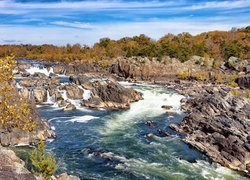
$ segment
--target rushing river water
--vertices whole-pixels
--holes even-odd
[[[131,87],[143,93],[144,100],[138,102],[132,103],[129,110],[110,111],[102,110],[93,110],[85,108],[79,108],[75,111],[69,112],[65,112],[54,104],[39,106],[39,111],[41,116],[49,121],[58,136],[55,140],[46,142],[48,150],[54,153],[58,161],[58,173],[67,171],[70,174],[76,175],[83,179],[133,179],[217,179],[245,179],[242,176],[226,168],[224,168],[214,163],[210,163],[206,157],[194,149],[182,142],[180,138],[172,131],[167,127],[171,123],[179,123],[185,115],[180,109],[180,99],[184,97],[177,94],[173,91],[160,86],[156,86],[143,84],[133,84],[122,82],[124,86]],[[169,105],[173,106],[173,112],[168,113],[160,107],[163,105]],[[158,129],[161,129],[171,133],[173,136],[164,137],[159,134]],[[151,120],[157,123],[154,127],[146,126],[145,122]],[[145,137],[149,132],[158,135],[152,138]],[[61,80],[65,82],[65,77],[61,75]],[[37,71],[33,67],[30,73]]]

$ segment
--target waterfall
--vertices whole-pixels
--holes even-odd
[[[54,104],[55,100],[55,95],[50,96],[48,89],[47,91],[47,103],[52,104]]]

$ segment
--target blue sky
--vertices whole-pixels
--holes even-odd
[[[127,1],[123,0],[50,0],[0,0],[0,44],[19,44],[23,43],[36,44],[49,44],[64,45],[68,43],[78,43],[91,45],[103,37],[108,37],[112,39],[118,39],[122,37],[129,37],[141,34],[145,34],[155,39],[157,39],[168,33],[172,33],[177,34],[181,32],[189,32],[192,34],[197,34],[205,31],[216,30],[229,30],[233,27],[242,27],[250,25],[250,0],[154,0],[131,0]]]

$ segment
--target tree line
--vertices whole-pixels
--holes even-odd
[[[176,35],[168,34],[156,41],[143,34],[138,36],[122,38],[118,40],[112,40],[108,38],[103,38],[101,39],[91,47],[84,45],[76,44],[72,45],[68,44],[65,46],[57,46],[48,44],[40,45],[0,45],[0,57],[4,57],[10,55],[20,58],[29,58],[58,61],[69,62],[80,60],[92,61],[96,62],[104,60],[106,61],[119,56],[129,57],[133,56],[152,57],[157,57],[159,61],[165,56],[169,56],[172,58],[176,58],[183,62],[189,60],[192,55],[204,56],[208,56],[217,60],[223,61],[231,56],[235,56],[244,59],[250,59],[250,26],[243,28],[233,28],[229,31],[214,31],[202,33],[194,36],[188,33],[183,33]]]

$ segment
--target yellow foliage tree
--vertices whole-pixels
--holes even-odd
[[[16,62],[13,57],[8,57],[0,59],[0,128],[6,128],[4,129],[11,128],[17,128],[28,131],[32,131],[35,127],[35,123],[31,117],[30,108],[26,100],[22,99],[13,85],[12,86],[13,80],[13,71],[16,65]]]

